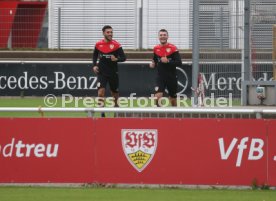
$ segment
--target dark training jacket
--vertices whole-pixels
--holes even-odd
[[[93,55],[93,66],[98,66],[99,68],[99,73],[105,76],[112,76],[118,72],[118,62],[123,62],[127,59],[126,58],[125,54],[121,46],[117,41],[113,40],[109,42],[105,42],[104,38],[103,40],[101,40],[96,43]],[[111,61],[111,55],[113,55],[119,60],[117,61]],[[98,58],[99,62],[97,63]]]
[[[167,44],[163,46],[159,44],[154,47],[154,54],[153,59],[157,67],[158,73],[159,76],[164,77],[175,77],[176,75],[176,67],[180,67],[182,64],[181,58],[176,46],[172,44],[168,43]],[[167,57],[169,62],[167,63],[162,63],[161,61],[161,57]]]

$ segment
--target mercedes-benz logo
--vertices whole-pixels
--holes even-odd
[[[183,94],[187,88],[188,86],[188,76],[186,72],[182,68],[178,67],[176,67],[177,71],[178,83],[178,93],[176,94]]]
[[[177,71],[177,79],[178,89],[177,94],[180,95],[178,94],[183,94],[187,88],[188,86],[188,81],[189,83],[187,72],[186,74],[185,70],[181,69],[180,67],[176,67]],[[165,89],[166,93],[168,93],[168,91],[169,90]]]

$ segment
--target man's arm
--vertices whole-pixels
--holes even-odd
[[[92,60],[93,64],[92,70],[93,70],[95,74],[98,74],[99,73],[99,69],[97,65],[97,63],[99,52],[97,48],[95,47],[93,55],[93,60],[92,58],[93,62]]]
[[[98,49],[95,47],[93,54],[92,63],[93,61],[93,66],[97,66],[97,62],[99,53]]]
[[[152,60],[152,62],[150,64],[150,68],[153,68],[157,65],[158,59],[155,53]]]
[[[126,61],[126,56],[124,52],[122,47],[121,46],[118,50],[118,53],[117,62],[122,62]]]
[[[153,57],[153,61],[156,65],[158,62],[158,57],[155,53]]]
[[[179,67],[180,66],[182,65],[181,57],[178,51],[177,51],[173,53],[172,58],[169,62],[169,63]]]

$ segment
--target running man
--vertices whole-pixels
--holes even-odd
[[[176,67],[181,67],[182,63],[180,55],[176,46],[170,43],[168,43],[168,31],[165,29],[161,29],[158,33],[160,44],[156,45],[154,48],[154,54],[152,62],[150,65],[150,68],[155,68],[157,65],[157,70],[158,72],[156,80],[155,95],[157,99],[157,101],[156,105],[159,106],[159,99],[164,96],[163,95],[166,88],[167,88],[171,105],[176,107],[177,103],[176,99],[177,95],[177,80]]]
[[[102,104],[104,105],[105,90],[108,82],[111,92],[111,94],[114,99],[115,106],[118,107],[117,101],[119,96],[119,92],[118,88],[119,88],[118,66],[118,62],[125,62],[126,58],[125,54],[119,42],[113,40],[113,27],[107,25],[102,28],[104,38],[96,43],[93,55],[93,72],[97,75],[97,79],[98,97],[102,99]],[[104,117],[104,112],[101,116]],[[99,58],[99,62],[97,62]]]

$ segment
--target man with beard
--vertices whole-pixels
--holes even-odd
[[[114,99],[114,103],[117,108],[118,104],[117,101],[119,96],[119,92],[118,88],[119,88],[118,66],[118,62],[123,62],[127,59],[119,42],[113,40],[113,27],[107,25],[102,28],[104,38],[96,43],[93,55],[93,70],[96,75],[97,73],[97,80],[98,96],[100,99],[101,106],[105,105],[104,104],[105,90],[108,82],[110,88],[111,94]],[[102,117],[105,117],[104,113],[102,113]],[[97,64],[98,58],[99,62]]]

